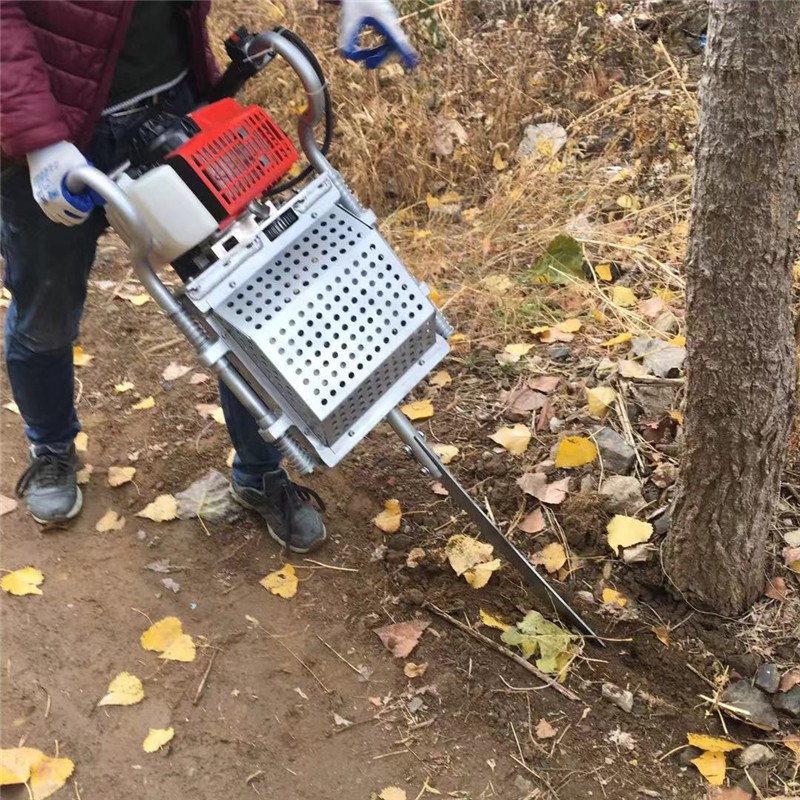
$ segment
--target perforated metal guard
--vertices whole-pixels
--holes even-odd
[[[336,205],[306,226],[298,225],[294,241],[265,263],[213,309],[228,335],[269,379],[312,432],[330,447],[350,430],[436,344],[435,309],[380,234]]]

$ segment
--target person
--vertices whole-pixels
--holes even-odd
[[[95,207],[91,193],[71,194],[63,181],[69,169],[90,162],[105,172],[124,162],[133,133],[155,109],[187,114],[220,76],[209,45],[206,22],[211,0],[68,1],[0,0],[0,146],[3,170],[0,182],[0,249],[5,262],[4,282],[12,297],[5,320],[4,355],[13,395],[23,418],[31,459],[16,488],[38,523],[62,523],[75,517],[82,507],[74,439],[81,428],[74,404],[73,343],[77,338],[98,238],[108,223],[101,207]],[[255,422],[225,384],[220,385],[221,404],[235,451],[231,487],[237,501],[263,515],[272,538],[295,552],[308,553],[326,539],[322,500],[313,491],[291,482],[280,464],[280,452],[260,437]],[[373,68],[395,52],[409,68],[417,61],[390,0],[343,0],[340,19],[340,52]],[[369,50],[359,49],[359,33],[367,25],[383,34],[382,46]]]

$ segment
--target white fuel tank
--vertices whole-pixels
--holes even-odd
[[[136,180],[124,175],[117,180],[118,185],[126,194],[145,220],[153,235],[154,244],[151,259],[154,264],[162,265],[169,263],[206,239],[217,230],[217,222],[170,165],[161,165],[147,172]],[[109,211],[109,216],[113,225],[113,212]]]

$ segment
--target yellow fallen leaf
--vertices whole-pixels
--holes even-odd
[[[555,465],[558,468],[571,468],[581,466],[592,462],[597,458],[598,452],[596,445],[592,440],[585,437],[575,436],[569,436],[560,441],[556,452]]]
[[[659,641],[666,646],[669,646],[670,642],[669,629],[665,626],[656,626],[652,629],[654,634]]]
[[[492,294],[503,295],[515,286],[515,282],[507,275],[503,274],[491,274],[481,278],[481,283],[489,289]]]
[[[534,335],[540,335],[545,333],[550,330],[550,326],[544,325],[536,326],[530,329],[530,333]]]
[[[142,306],[151,300],[150,295],[145,293],[133,294],[124,294],[120,293],[119,296],[123,299],[127,300],[137,307],[141,307]]]
[[[433,286],[429,286],[428,296],[430,301],[436,306],[440,306],[442,301],[442,297],[440,293],[437,288]]]
[[[389,786],[391,787],[385,787],[378,795],[379,800],[407,800],[406,792],[401,788]]]
[[[43,595],[42,590],[38,588],[44,579],[43,573],[39,569],[29,566],[5,574],[0,581],[0,589],[8,593],[16,596],[35,595]]]
[[[617,394],[615,390],[611,387],[605,386],[600,386],[592,388],[586,388],[586,395],[588,407],[590,415],[597,418],[603,418],[613,404]]]
[[[460,452],[459,448],[453,445],[443,444],[435,444],[430,447],[439,457],[443,464],[448,465]]]
[[[716,786],[723,785],[726,771],[726,757],[724,752],[712,751],[707,751],[702,753],[699,757],[692,759],[691,763],[695,765],[699,771],[711,785]]]
[[[155,753],[174,738],[174,727],[164,729],[155,729],[151,728],[143,743],[143,749],[145,753]]]
[[[574,333],[580,330],[582,326],[581,321],[573,318],[565,320],[557,324],[555,327],[565,333]]]
[[[563,342],[571,342],[574,338],[574,334],[568,332],[564,332],[557,326],[549,328],[539,335],[540,341],[544,343]]]
[[[399,529],[401,521],[402,515],[400,504],[397,499],[390,499],[385,502],[384,510],[377,515],[372,521],[375,526],[386,533],[394,533]]]
[[[548,573],[555,573],[565,565],[567,561],[567,555],[562,544],[555,542],[547,545],[531,557],[531,563],[544,566]]]
[[[658,287],[654,292],[654,296],[668,302],[676,298],[677,294],[671,290],[665,287]]]
[[[146,518],[156,522],[163,522],[173,520],[177,517],[177,502],[174,496],[169,494],[159,495],[159,496],[136,514],[136,516]]]
[[[682,335],[677,335],[670,339],[668,343],[671,345],[679,347],[686,347],[686,337]]]
[[[412,662],[407,662],[404,666],[404,673],[406,677],[411,678],[420,677],[424,675],[427,670],[428,666],[427,662],[419,664]]]
[[[604,588],[602,592],[602,602],[605,604],[610,604],[615,605],[621,608],[625,607],[628,603],[628,598],[621,593],[611,588]]]
[[[146,650],[160,652],[163,659],[190,662],[195,659],[195,645],[191,637],[187,634],[183,633],[182,624],[177,617],[167,617],[152,624],[140,637],[141,646]]]
[[[88,435],[84,431],[80,431],[75,437],[74,442],[75,447],[77,452],[86,452],[88,445]]]
[[[137,677],[127,672],[121,672],[109,684],[107,692],[96,705],[101,706],[113,705],[122,706],[127,706],[139,703],[144,697],[144,690],[141,680]]]
[[[129,381],[125,381],[114,385],[114,392],[118,394],[128,392],[134,388],[134,384]]]
[[[457,332],[449,337],[448,342],[451,346],[455,346],[469,342],[469,337],[462,333]]]
[[[514,344],[509,344],[504,348],[504,352],[509,355],[520,357],[525,355],[533,348],[533,344],[525,343],[512,343]]]
[[[109,509],[98,521],[95,526],[96,531],[102,533],[119,530],[123,529],[126,522],[125,518],[120,516],[116,511]]]
[[[493,553],[493,546],[469,536],[461,534],[455,534],[448,539],[445,550],[449,563],[458,576],[481,563],[491,561]]]
[[[493,155],[492,162],[494,169],[499,172],[505,170],[508,166],[508,162],[504,160],[499,150],[495,150]]]
[[[434,410],[432,403],[428,398],[403,405],[400,410],[411,421],[427,419],[433,416]]]
[[[52,758],[45,756],[40,760],[31,766],[29,784],[31,800],[43,800],[49,797],[62,788],[74,770],[74,763],[68,758]]]
[[[32,766],[46,757],[39,749],[25,747],[17,747],[19,748],[0,749],[0,786],[16,785],[28,782]]]
[[[520,455],[526,451],[531,438],[531,433],[529,428],[525,424],[518,423],[512,426],[503,426],[488,438],[500,445],[513,455]]]
[[[111,466],[108,468],[107,481],[109,486],[113,487],[117,487],[131,481],[136,473],[136,468],[128,466]]]
[[[486,612],[483,609],[479,609],[480,620],[489,627],[503,631],[507,629],[511,626],[498,618]]]
[[[610,282],[612,279],[612,272],[611,265],[607,263],[603,263],[596,266],[594,271],[598,278],[606,282]]]
[[[743,749],[742,745],[723,738],[715,737],[705,734],[691,733],[687,733],[687,740],[689,745],[697,748],[703,750],[719,752],[728,752]]]
[[[81,469],[76,472],[76,480],[79,485],[84,485],[89,483],[90,477],[94,470],[93,466],[89,464],[85,464]]]
[[[93,360],[94,356],[85,353],[80,345],[75,345],[73,348],[73,366],[86,366]]]
[[[638,301],[635,294],[630,288],[622,286],[615,286],[613,290],[612,299],[615,305],[625,308],[635,306]]]
[[[269,574],[259,581],[261,585],[275,595],[288,599],[296,595],[298,587],[298,580],[294,566],[286,562],[282,568]]]
[[[432,231],[428,229],[423,229],[417,230],[408,231],[407,234],[409,237],[416,240],[426,238],[432,235]]]
[[[473,569],[467,570],[464,574],[464,578],[471,587],[475,589],[480,589],[486,586],[493,572],[498,571],[501,567],[501,563],[500,559],[495,559],[488,562],[476,565]]]
[[[602,346],[611,347],[628,342],[633,338],[633,334],[629,332],[625,332],[621,334],[606,341],[602,343]]]
[[[434,374],[429,381],[429,384],[433,386],[442,387],[452,383],[452,378],[446,370],[441,370]]]
[[[615,515],[607,525],[608,543],[612,550],[618,555],[620,547],[627,547],[648,541],[652,537],[653,529],[652,524],[624,515]]]
[[[684,425],[684,413],[680,410],[673,410],[669,412],[669,416],[680,425]]]
[[[20,411],[18,406],[16,402],[11,401],[5,404],[3,404],[3,408],[17,415],[20,415]]]
[[[153,408],[155,405],[155,401],[152,395],[144,398],[130,407],[133,410],[145,410]]]
[[[638,198],[630,194],[623,194],[617,198],[616,202],[619,207],[626,210],[638,210],[640,206]]]

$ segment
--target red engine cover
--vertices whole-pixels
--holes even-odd
[[[260,196],[290,170],[298,158],[298,153],[288,137],[261,107],[253,105],[243,109],[234,99],[226,98],[193,112],[190,116],[202,130],[170,154],[166,161],[174,168],[221,224],[242,212],[250,201]]]

